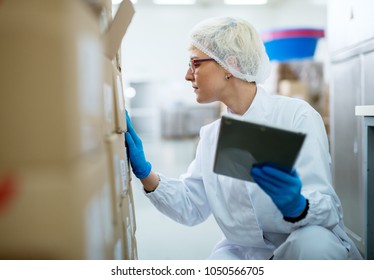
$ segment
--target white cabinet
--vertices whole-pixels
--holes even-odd
[[[373,18],[374,2],[373,0],[329,0],[328,5],[328,17],[327,21],[328,27],[327,37],[328,37],[330,51],[333,53],[359,44],[374,37],[374,22]]]
[[[360,77],[360,61],[359,57],[353,57],[349,59],[334,62],[331,67],[331,115],[330,137],[331,141],[331,153],[333,165],[333,172],[334,184],[336,191],[340,198],[343,206],[344,216],[344,221],[351,238],[353,239],[361,252],[364,252],[364,225],[363,216],[364,211],[363,206],[363,191],[360,171],[362,163],[362,154],[361,149],[362,145],[360,137],[361,133],[361,120],[355,117],[355,106],[359,104],[361,90]]]
[[[363,117],[355,116],[355,106],[374,105],[374,80],[372,76],[374,69],[374,19],[372,12],[374,5],[374,0],[329,0],[328,5],[328,41],[330,52],[331,71],[330,90],[330,125],[331,153],[332,157],[334,186],[341,200],[344,212],[344,220],[348,233],[366,259],[374,259],[374,237],[371,233],[373,226],[371,221],[374,217],[374,213],[370,208],[374,201],[373,197],[369,192],[374,186],[371,186],[374,182],[367,179],[367,159],[368,152],[373,150],[374,141],[368,141],[369,132]]]

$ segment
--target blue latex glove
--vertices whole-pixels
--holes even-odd
[[[127,131],[125,134],[125,139],[126,141],[128,154],[132,168],[133,172],[137,178],[142,179],[147,177],[151,171],[152,166],[146,159],[144,154],[142,142],[136,133],[133,127],[129,115],[126,109]]]
[[[295,170],[289,173],[268,165],[258,166],[254,165],[251,170],[251,175],[255,181],[271,198],[278,208],[282,213],[284,217],[294,218],[299,216],[305,209],[306,205],[306,199],[301,193],[302,183]]]

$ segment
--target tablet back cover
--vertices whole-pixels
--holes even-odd
[[[218,140],[213,171],[218,174],[253,182],[253,178],[249,175],[253,164],[270,164],[286,171],[291,171],[304,141],[306,134],[277,128],[240,119],[229,116],[222,116]]]

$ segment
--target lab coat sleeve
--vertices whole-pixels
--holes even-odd
[[[302,130],[307,134],[305,141],[295,166],[303,184],[302,189],[302,193],[309,201],[309,208],[307,216],[302,221],[297,222],[295,226],[299,226],[309,224],[319,225],[328,228],[332,228],[338,224],[342,219],[342,210],[340,202],[332,186],[331,173],[331,158],[330,158],[328,141],[324,125],[321,117],[315,110],[310,110],[297,120],[296,126]]]
[[[169,178],[159,173],[160,179],[159,184],[155,191],[147,194],[146,195],[158,210],[172,219],[184,225],[192,226],[200,223],[206,220],[211,213],[204,186],[201,173],[201,165],[200,152],[201,146],[200,142],[197,148],[196,157],[189,166],[188,171],[178,179]]]

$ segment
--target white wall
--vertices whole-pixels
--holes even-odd
[[[181,7],[173,6],[155,6],[135,5],[136,14],[123,41],[122,53],[124,70],[124,79],[134,81],[183,81],[187,68],[189,56],[187,51],[189,30],[197,23],[206,18],[216,16],[237,16],[247,20],[253,24],[259,32],[274,28],[293,27],[311,27],[326,28],[326,7],[322,5],[312,5],[308,0],[299,0],[297,1],[287,1],[281,5],[272,5],[270,9],[265,6],[240,6],[195,7],[185,6]]]

